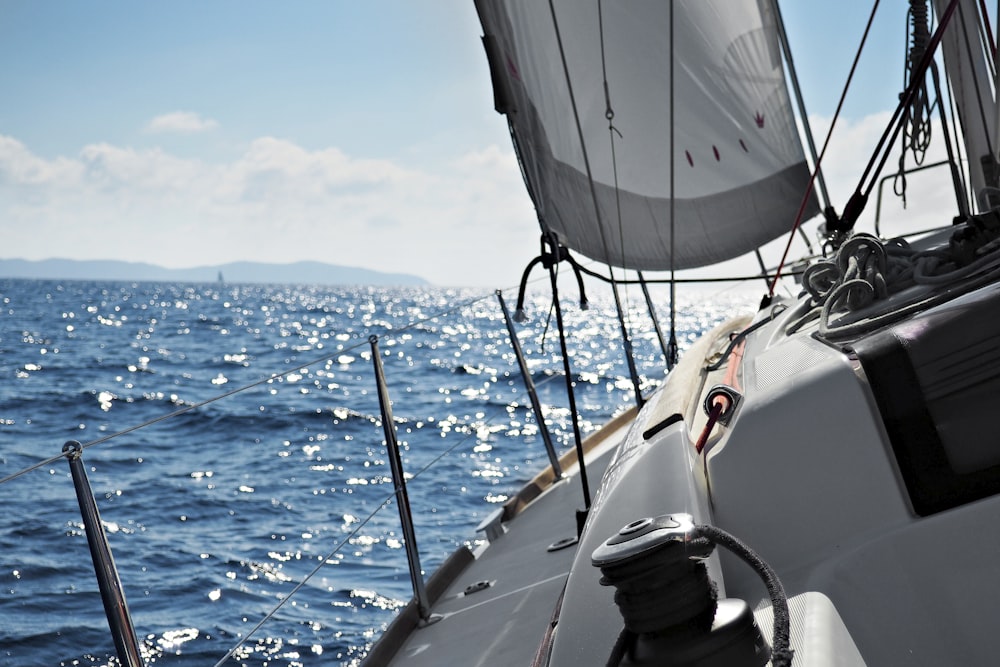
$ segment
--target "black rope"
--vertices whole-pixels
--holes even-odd
[[[621,285],[650,284],[704,284],[730,282],[747,282],[761,279],[760,274],[752,276],[730,276],[707,278],[667,278],[659,279],[655,278],[631,279],[618,279],[617,283]],[[574,258],[570,257],[569,261],[582,273],[601,281],[610,283],[612,279],[577,262]],[[788,276],[800,275],[802,271],[789,271],[782,274]],[[776,277],[776,274],[768,274],[768,278]]]
[[[925,79],[918,83],[916,93],[910,105],[905,109],[902,121],[903,134],[897,172],[893,182],[894,193],[901,198],[904,209],[906,205],[907,180],[906,157],[908,152],[912,152],[915,163],[918,167],[922,165],[931,141],[931,105]],[[930,42],[930,34],[928,18],[929,13],[926,0],[910,0],[909,17],[907,36],[907,56],[905,61],[903,86],[905,90],[911,84],[911,77],[923,59]]]
[[[719,369],[722,365],[729,357],[736,346],[740,344],[749,334],[774,320],[780,314],[786,310],[787,306],[780,304],[773,308],[770,315],[743,330],[731,339],[729,346],[716,362],[706,367],[705,370],[711,372]]]
[[[724,530],[710,525],[699,525],[695,527],[697,533],[706,537],[715,543],[725,547],[753,568],[762,578],[767,588],[772,606],[774,620],[773,627],[771,663],[773,667],[787,667],[791,665],[793,654],[790,644],[790,616],[786,594],[781,583],[773,569],[754,551],[744,543]]]
[[[903,127],[902,118],[906,109],[910,107],[931,65],[936,50],[958,4],[958,0],[952,0],[940,18],[939,24],[929,41],[920,62],[914,71],[909,85],[904,92],[890,121],[878,142],[871,158],[863,171],[857,187],[845,206],[841,218],[840,231],[850,231],[866,206],[870,194],[879,180],[879,176],[889,156],[888,146],[892,146]]]
[[[558,281],[558,262],[553,262],[549,267],[551,290],[553,297],[553,305],[559,336],[560,348],[565,375],[566,388],[573,431],[575,449],[577,454],[580,478],[584,502],[584,511],[589,511],[591,506],[591,497],[581,432],[579,412],[577,408],[575,392],[565,329],[562,316],[562,310],[559,302]],[[557,235],[551,231],[548,235],[548,243],[555,253],[560,246]],[[582,528],[582,524],[578,524],[578,533]]]
[[[717,587],[709,577],[704,561],[719,544],[751,566],[764,582],[771,602],[774,619],[771,648],[771,663],[773,667],[790,667],[793,656],[790,640],[790,616],[786,594],[774,570],[751,548],[728,532],[712,525],[695,525],[683,541],[671,540],[625,558],[601,565],[601,584],[616,587],[614,599],[624,620],[625,628],[612,649],[607,665],[618,665],[635,644],[639,635],[655,633],[658,637],[695,638],[712,630],[717,606]]]

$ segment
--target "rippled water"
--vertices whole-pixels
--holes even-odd
[[[369,337],[376,334],[387,376],[424,569],[430,572],[459,545],[476,541],[475,526],[547,463],[495,296],[469,290],[146,284],[0,280],[0,478],[59,454],[66,440],[85,444],[84,460],[148,664],[209,666],[219,660],[315,568],[320,570],[225,664],[258,665],[353,664],[412,594],[384,444]],[[14,665],[108,665],[113,651],[67,462],[62,457],[0,486],[0,663]],[[565,315],[576,346],[571,355],[585,434],[633,399],[612,307],[598,303],[585,313],[567,302]],[[571,445],[564,381],[548,301],[540,294],[519,334],[560,449]],[[635,315],[635,345],[645,385],[662,379],[662,356],[648,317]],[[678,319],[681,349],[730,310],[717,302],[683,307]],[[99,443],[102,438],[153,420],[160,421]]]

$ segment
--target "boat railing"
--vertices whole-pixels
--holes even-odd
[[[0,480],[2,484],[64,457],[68,460],[102,598],[120,664],[135,667],[143,664],[142,653],[150,654],[151,647],[138,641],[115,564],[83,462],[84,450],[119,436],[192,411],[218,400],[261,385],[280,381],[282,377],[322,362],[328,357],[320,357],[198,403],[189,404],[167,415],[84,444],[74,441],[67,443],[61,453]],[[417,544],[416,530],[407,492],[407,483],[425,472],[449,454],[476,436],[476,429],[470,429],[466,436],[439,454],[416,473],[410,474],[404,470],[396,429],[398,421],[393,415],[388,383],[381,359],[390,353],[380,347],[380,336],[370,335],[368,342],[380,408],[380,417],[391,475],[392,490],[376,503],[376,508],[336,545],[292,590],[216,664],[223,665],[311,578],[325,565],[335,561],[336,556],[374,517],[395,500],[398,507],[411,584],[421,624],[433,622]],[[530,399],[531,408],[556,478],[562,474],[555,443],[548,431],[543,407],[525,357],[501,294],[496,292],[511,340],[515,359]],[[366,343],[358,340],[355,345],[336,351],[339,355],[360,350]],[[448,310],[453,312],[469,306],[474,302],[466,302]],[[388,339],[399,340],[400,329],[388,334]],[[552,373],[545,381],[559,380],[559,373]],[[501,409],[493,418],[508,414]],[[440,318],[441,313],[421,321]],[[481,296],[475,303],[488,299]]]
[[[881,217],[884,187],[887,182],[893,181],[894,187],[894,192],[898,197],[900,192],[896,192],[896,184],[900,179],[904,179],[909,175],[936,168],[943,167],[948,167],[954,170],[954,161],[949,159],[946,159],[903,169],[896,172],[882,177],[878,183],[875,213],[874,216],[874,225],[875,235],[882,238],[881,221]]]

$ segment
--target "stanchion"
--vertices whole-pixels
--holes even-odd
[[[507,307],[500,290],[495,293],[502,309],[511,342],[529,397],[551,466],[554,473],[555,481],[562,478],[561,466],[545,421],[545,417],[541,407],[530,371],[524,358],[522,350]]]
[[[64,444],[63,451],[67,457],[82,517],[96,575],[106,615],[116,648],[119,663],[125,667],[143,667],[139,645],[119,577],[82,459],[82,445],[75,440]]]
[[[415,532],[410,508],[394,422],[378,344],[378,337],[373,335],[369,339],[371,347],[382,420],[391,472],[400,516],[412,586],[422,624],[429,624],[441,618],[432,616],[430,612],[430,605],[420,564]]]

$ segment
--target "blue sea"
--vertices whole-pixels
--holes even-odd
[[[63,445],[78,440],[147,665],[213,665],[238,646],[226,665],[356,665],[412,593],[386,452],[369,337],[376,336],[388,383],[423,567],[430,574],[458,545],[478,543],[477,524],[548,462],[495,294],[490,290],[0,280],[0,479],[0,633],[0,665],[115,665],[114,652]],[[570,355],[584,435],[634,401],[612,300],[591,296],[591,310],[581,311],[572,294],[562,303],[574,346]],[[517,329],[559,450],[573,446],[558,339],[546,284],[529,289],[528,322]],[[649,391],[664,379],[662,353],[640,293],[625,294],[643,386]],[[728,314],[733,298],[685,299],[677,316],[681,349]],[[517,294],[504,295],[512,312]],[[665,301],[658,314],[668,323]]]

